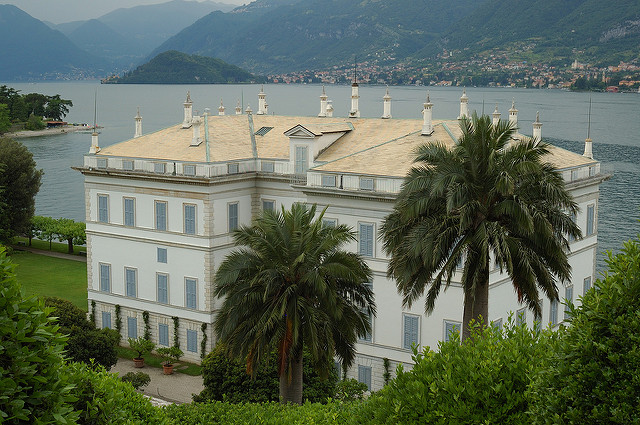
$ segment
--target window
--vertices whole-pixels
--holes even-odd
[[[97,161],[97,168],[99,168],[103,169],[107,168],[107,159],[105,158],[98,158]]]
[[[372,369],[370,366],[366,366],[358,365],[358,381],[367,385],[367,390],[371,392],[371,379]]]
[[[565,288],[565,300],[564,319],[566,320],[570,318],[570,313],[569,304],[573,302],[573,286],[569,286]]]
[[[269,131],[273,129],[273,127],[271,127],[263,126],[254,133],[255,135],[262,136],[266,135]]]
[[[189,176],[195,176],[196,174],[196,166],[191,164],[187,164],[183,166],[183,174]]]
[[[197,283],[196,279],[190,278],[185,278],[185,292],[186,308],[197,309]]]
[[[295,146],[295,174],[306,174],[308,167],[308,148],[305,146]]]
[[[158,341],[159,345],[168,346],[169,344],[169,326],[166,324],[159,324],[158,327]]]
[[[134,170],[134,161],[130,160],[123,160],[122,162],[122,166],[123,170],[130,171]]]
[[[232,204],[228,204],[228,229],[230,233],[238,228],[238,203],[230,203]]]
[[[137,297],[136,270],[132,268],[125,268],[126,295],[126,296],[131,297]]]
[[[159,273],[156,275],[157,285],[157,301],[160,303],[168,304],[168,275]]]
[[[367,334],[360,338],[360,341],[367,342],[372,342],[373,322],[373,316],[370,312],[368,315],[368,321],[370,325],[371,329],[371,332],[365,333]],[[365,283],[364,285],[368,287],[369,289],[373,290],[373,284],[371,283]],[[366,314],[366,310],[363,309],[362,312]]]
[[[163,201],[155,201],[155,228],[158,230],[167,231],[167,203]]]
[[[572,170],[571,171],[571,180],[574,181],[578,179],[578,170],[576,169]]]
[[[107,264],[101,264],[99,265],[100,269],[100,290],[104,292],[109,292],[111,291],[110,280],[111,266]]]
[[[374,225],[367,223],[359,223],[359,254],[363,256],[369,257],[373,257],[373,241]]]
[[[162,263],[167,263],[167,249],[158,247],[157,250],[157,262]]]
[[[456,334],[460,335],[461,331],[461,324],[460,322],[450,321],[445,320],[444,323],[444,340],[445,342],[451,340],[454,335]]]
[[[275,163],[272,161],[262,161],[261,166],[262,171],[265,172],[269,172],[273,173],[275,170]]]
[[[187,351],[197,353],[197,331],[195,330],[188,329],[187,332]]]
[[[516,325],[520,325],[524,323],[526,323],[526,307],[524,308],[518,309],[516,313]]]
[[[98,195],[98,220],[99,222],[108,223],[109,221],[108,197],[108,196],[109,195]]]
[[[164,163],[154,163],[154,172],[157,173],[165,173],[166,168],[166,164]]]
[[[231,164],[227,164],[227,173],[230,174],[235,174],[239,173],[239,164],[235,163],[229,163]]]
[[[192,235],[196,233],[196,205],[188,204],[184,204],[184,233],[188,234],[192,234]]]
[[[502,330],[502,326],[503,322],[502,318],[498,318],[500,319],[496,319],[491,322],[491,325],[499,330]]]
[[[138,337],[137,326],[137,318],[135,317],[127,317],[127,332],[128,338],[136,339]]]
[[[135,227],[135,202],[134,198],[124,198],[124,226]]]
[[[271,200],[264,200],[263,199],[262,204],[263,211],[275,211],[275,201]]]
[[[550,314],[549,321],[551,326],[554,326],[558,324],[558,301],[556,300],[552,300],[550,306]]]
[[[322,175],[321,178],[321,185],[324,187],[335,187],[336,185],[336,176],[334,175]]]
[[[374,191],[374,179],[372,178],[367,178],[361,177],[359,181],[359,186],[360,190]]]
[[[569,215],[570,219],[575,223],[576,223],[577,218],[575,213],[574,212],[570,212]],[[575,241],[575,237],[574,237],[570,235],[568,237],[568,241],[571,242]]]
[[[595,229],[594,228],[595,203],[587,206],[587,218],[586,235],[588,236],[593,234]]]
[[[337,225],[337,219],[325,218],[323,218],[322,221],[322,226],[325,227],[336,227]]]
[[[591,276],[585,278],[583,282],[583,296],[591,287]]]
[[[102,312],[102,328],[107,328],[111,329],[112,328],[111,323],[111,313],[109,312]]]
[[[407,314],[404,314],[403,317],[404,324],[403,335],[403,349],[411,349],[412,344],[419,344],[419,316]]]
[[[595,176],[596,172],[596,167],[594,166],[590,166],[589,169],[589,176],[591,177]]]

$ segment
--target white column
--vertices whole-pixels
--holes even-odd
[[[327,101],[326,116],[330,118],[333,117],[333,113],[334,109],[332,105],[332,101],[330,100]]]
[[[94,127],[94,132],[92,133],[91,140],[91,145],[89,153],[94,154],[100,151],[100,149],[98,143],[98,134],[96,129]]]
[[[517,117],[518,111],[515,107],[515,99],[512,99],[512,105],[510,109],[509,110],[509,121],[515,129],[516,127],[517,129],[517,123],[518,119]]]
[[[592,139],[588,137],[585,141],[585,146],[583,156],[587,157],[588,158],[593,159],[592,146]]]
[[[327,100],[328,98],[325,92],[325,88],[323,84],[322,89],[322,93],[320,96],[320,112],[317,117],[326,117],[327,115]]]
[[[241,115],[242,113],[242,109],[240,104],[240,100],[238,100],[235,109],[235,114],[237,115]]]
[[[382,118],[385,119],[390,119],[391,117],[391,95],[390,97],[388,86],[386,89],[386,93],[383,98],[383,113]]]
[[[221,99],[219,108],[218,109],[218,115],[220,116],[224,116],[225,114],[225,107],[223,105],[223,100]]]
[[[192,117],[193,119],[192,110],[192,104],[193,104],[190,97],[190,92],[187,92],[187,96],[186,100],[183,105],[184,105],[184,118],[182,126],[182,128],[187,128],[191,127]]]
[[[192,120],[192,124],[193,134],[191,144],[191,146],[197,146],[202,142],[201,135],[200,126],[201,128],[201,121],[199,116],[195,116]]]
[[[138,138],[138,137],[142,136],[142,118],[140,115],[140,111],[138,106],[137,110],[137,114],[134,119],[135,119],[135,131],[134,138]]]
[[[542,140],[541,131],[542,124],[539,119],[539,112],[537,112],[536,115],[536,120],[533,124],[533,138],[538,140]]]
[[[351,109],[349,112],[349,117],[352,118],[359,118],[360,116],[359,105],[358,106],[359,98],[359,87],[357,82],[352,83],[351,105]]]
[[[460,113],[458,119],[469,118],[468,107],[468,101],[469,99],[466,94],[466,89],[463,89],[463,94],[460,99]]]
[[[428,92],[426,101],[423,105],[424,108],[422,112],[423,116],[423,123],[421,135],[430,135],[433,133],[432,116],[432,109],[433,105],[430,101],[430,96]]]
[[[264,89],[262,85],[260,93],[258,95],[258,110],[256,114],[259,115],[264,115],[268,114],[268,106],[266,102],[266,94],[264,93]]]
[[[501,115],[499,111],[498,110],[498,106],[496,103],[495,109],[492,115],[493,117],[493,126],[497,126],[499,124]]]

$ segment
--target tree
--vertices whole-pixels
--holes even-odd
[[[55,120],[61,120],[67,115],[69,111],[69,107],[74,106],[71,100],[62,99],[58,93],[57,95],[47,97],[47,103],[44,109],[44,115],[49,118]]]
[[[538,288],[550,299],[558,299],[556,278],[565,281],[570,279],[571,272],[566,253],[569,249],[566,236],[581,237],[580,230],[569,216],[577,212],[577,205],[565,188],[562,176],[543,158],[550,153],[547,144],[533,139],[513,140],[516,128],[503,120],[494,127],[489,116],[473,115],[472,119],[461,122],[462,136],[451,149],[440,143],[424,145],[417,150],[416,165],[409,171],[392,212],[385,220],[382,229],[385,250],[391,256],[387,274],[394,278],[405,305],[410,305],[426,292],[425,311],[431,313],[442,288],[447,289],[459,264],[463,264],[461,279],[464,295],[463,340],[470,336],[469,324],[474,320],[486,323],[488,311],[489,274],[491,260],[510,277],[519,301],[525,303],[538,317],[542,314]]]
[[[34,298],[24,299],[13,270],[14,266],[6,255],[5,248],[0,245],[0,342],[0,422],[15,424],[37,423],[42,424],[56,424],[63,423],[67,420],[73,422],[77,417],[69,403],[73,400],[72,387],[66,374],[62,355],[66,339],[58,331],[58,327],[47,315],[47,311],[42,302]]]
[[[6,132],[11,128],[10,115],[8,106],[5,104],[0,103],[0,134],[2,134]]]
[[[640,239],[636,239],[625,243],[621,252],[615,255],[608,253],[608,272],[584,296],[578,309],[571,306],[570,326],[564,330],[558,344],[553,349],[544,371],[538,375],[531,388],[532,407],[531,424],[640,424],[640,381],[637,374],[640,369],[640,315]]]
[[[0,193],[0,241],[6,241],[16,234],[21,232],[26,234],[30,229],[30,221],[35,209],[35,198],[41,183],[42,170],[37,170],[35,162],[32,155],[24,145],[11,139],[0,137],[0,185],[3,189]]]
[[[346,226],[331,227],[322,225],[323,211],[315,221],[316,205],[309,208],[301,204],[294,204],[290,211],[266,211],[250,226],[243,226],[234,232],[234,242],[239,248],[229,254],[221,264],[214,279],[214,295],[225,300],[214,322],[214,328],[228,355],[246,361],[247,372],[254,376],[258,367],[273,349],[277,351],[280,402],[302,403],[303,369],[303,349],[309,350],[314,368],[323,376],[327,376],[334,357],[338,357],[343,364],[351,365],[355,356],[355,346],[358,336],[364,336],[371,328],[369,317],[376,314],[372,290],[363,283],[371,281],[371,271],[359,255],[341,250],[342,245],[355,239],[354,233]]]
[[[81,222],[75,222],[74,220],[66,218],[60,218],[55,220],[54,233],[56,234],[59,241],[67,241],[68,245],[68,254],[74,254],[74,244],[79,245],[86,243],[85,223]]]

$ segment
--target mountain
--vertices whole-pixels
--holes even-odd
[[[2,66],[0,66],[0,80],[7,81],[67,78],[81,78],[93,75],[102,69],[102,74],[106,65],[103,60],[80,49],[60,32],[52,29],[42,22],[32,17],[17,7],[10,5],[0,5],[0,52],[2,52]]]
[[[137,62],[138,57],[131,53],[131,41],[115,31],[110,27],[98,20],[93,19],[84,22],[68,34],[68,38],[79,47],[88,52],[93,52],[118,64],[127,64],[131,66]]]
[[[207,84],[241,83],[250,82],[255,82],[259,80],[247,71],[218,59],[187,54],[175,51],[168,51],[160,54],[147,63],[126,74],[122,77],[109,78],[105,83],[124,84],[192,84],[196,83]]]
[[[454,23],[471,13],[481,2],[474,0],[369,0],[354,1],[334,0],[303,0],[292,2],[271,2],[257,1],[244,8],[239,8],[230,13],[211,13],[165,42],[151,54],[171,49],[202,55],[217,57],[256,72],[283,72],[306,69],[315,69],[338,64],[369,61],[392,62],[408,56],[445,31]]]
[[[428,45],[415,56],[419,57],[430,56],[444,48],[448,50],[461,50],[463,55],[470,56],[495,49],[520,50],[525,45],[531,59],[549,62],[555,61],[563,63],[578,56],[582,60],[617,64],[618,60],[630,60],[637,57],[640,46],[640,3],[636,0],[619,0],[614,3],[597,0],[488,0],[481,5],[457,27],[453,27],[437,41]]]

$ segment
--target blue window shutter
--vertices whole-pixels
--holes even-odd
[[[184,206],[185,234],[196,234],[196,205],[186,205]]]
[[[158,246],[157,251],[157,262],[162,263],[167,263],[167,249],[165,248],[159,248]]]
[[[111,288],[110,287],[110,265],[102,264],[100,264],[100,290],[106,292],[110,292]]]
[[[193,352],[197,352],[197,331],[193,330],[187,330],[187,351]]]
[[[124,198],[124,216],[125,226],[135,226],[135,221],[134,198]]]
[[[126,296],[131,297],[136,297],[136,288],[136,273],[134,269],[127,268],[125,269],[126,279]]]
[[[128,337],[129,338],[137,339],[137,318],[133,317],[127,317]]]
[[[156,222],[156,230],[167,230],[166,208],[167,206],[165,202],[155,202]]]
[[[111,313],[109,312],[102,312],[102,328],[107,328],[111,329]]]
[[[185,278],[186,294],[186,308],[197,309],[197,283],[195,279]]]
[[[168,346],[169,344],[169,328],[167,324],[159,324],[158,330],[159,332],[159,337],[158,339],[159,345]]]
[[[167,275],[157,274],[157,292],[158,302],[163,303],[168,303],[168,282]]]

